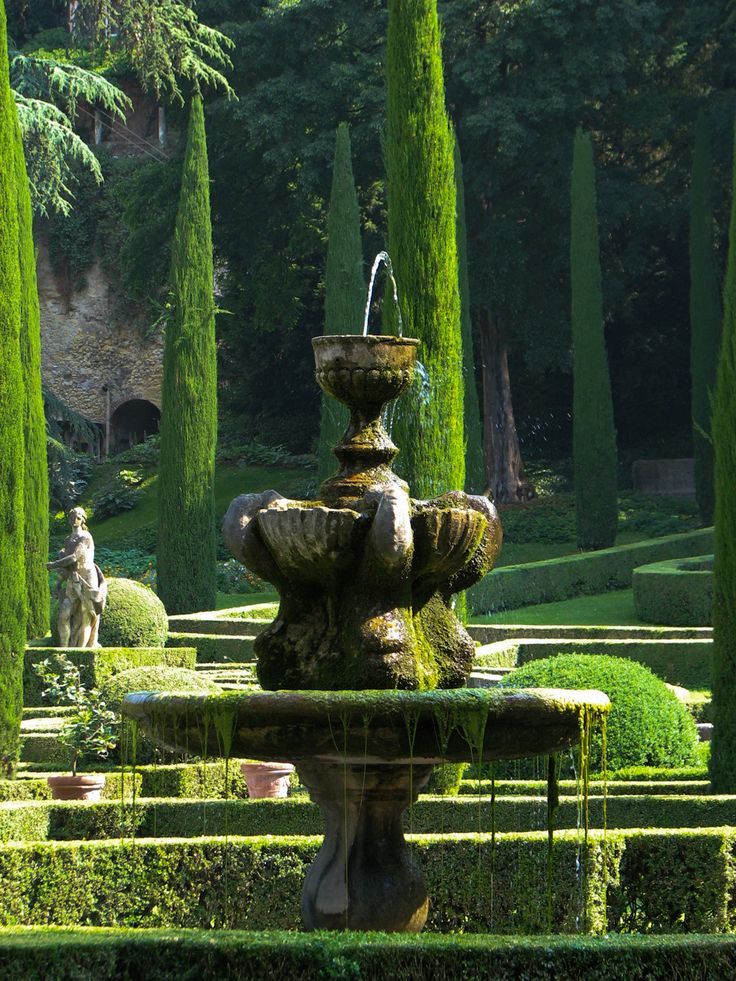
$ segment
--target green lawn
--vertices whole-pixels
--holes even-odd
[[[523,564],[557,558],[578,553],[576,540],[571,540],[563,543],[524,543],[504,542],[499,560],[496,567]],[[619,546],[645,540],[654,536],[645,532],[624,531],[617,534],[616,545]]]
[[[278,594],[274,592],[263,592],[261,593],[235,594],[218,593],[216,601],[216,609],[220,610],[265,603],[273,603],[278,601]]]
[[[273,488],[277,489],[286,496],[300,493],[309,475],[307,471],[297,468],[287,468],[256,466],[220,465],[216,468],[215,487],[216,518],[220,521],[232,499],[239,494],[257,492]],[[139,501],[133,509],[97,522],[91,516],[91,529],[97,544],[112,547],[121,539],[127,539],[126,544],[130,547],[130,537],[142,529],[146,529],[157,521],[158,501],[158,475],[154,474],[146,478],[142,486],[143,493]],[[80,502],[81,506],[91,509],[91,502],[95,493],[110,476],[112,467],[100,466],[96,471]],[[66,534],[66,522],[62,519],[58,529]]]
[[[542,604],[491,614],[472,617],[472,622],[480,623],[551,625],[609,625],[632,626],[645,625],[635,614],[632,589],[625,589],[589,596],[583,596],[564,601]]]

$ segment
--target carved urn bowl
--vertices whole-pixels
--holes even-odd
[[[327,335],[312,338],[318,384],[323,390],[350,408],[359,408],[370,413],[379,411],[384,404],[395,399],[409,387],[413,377],[419,343],[417,339],[378,335]]]

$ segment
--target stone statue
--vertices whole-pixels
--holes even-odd
[[[107,583],[101,569],[94,563],[94,541],[86,526],[86,513],[82,507],[74,507],[68,513],[68,520],[72,530],[59,553],[60,558],[47,564],[47,569],[57,571],[59,575],[56,592],[59,603],[57,620],[60,647],[100,647],[98,637],[100,616],[105,607],[107,595]]]

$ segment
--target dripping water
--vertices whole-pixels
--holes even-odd
[[[415,363],[414,375],[411,387],[406,394],[408,403],[413,406],[425,407],[429,405],[432,397],[430,376],[427,367],[418,359]],[[382,422],[387,433],[391,436],[397,415],[402,412],[401,406],[404,396],[390,403],[383,409]]]

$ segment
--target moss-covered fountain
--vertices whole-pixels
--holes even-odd
[[[420,931],[425,921],[429,902],[421,873],[403,836],[402,817],[429,779],[433,767],[445,761],[490,760],[556,753],[577,743],[592,719],[608,710],[608,698],[596,691],[465,689],[473,660],[474,644],[452,611],[453,596],[479,580],[492,568],[501,546],[501,525],[488,499],[453,491],[431,501],[411,500],[408,487],[390,468],[397,451],[382,423],[383,408],[409,388],[414,374],[418,341],[407,338],[345,335],[313,339],[319,385],[349,408],[352,419],[336,452],[341,470],[321,486],[319,501],[292,501],[273,491],[236,497],[225,516],[224,536],[234,555],[279,590],[281,601],[275,621],[257,638],[258,676],[264,692],[202,696],[141,693],[127,697],[122,708],[162,745],[207,755],[291,761],[326,817],[325,840],[303,884],[302,911],[306,928]]]

